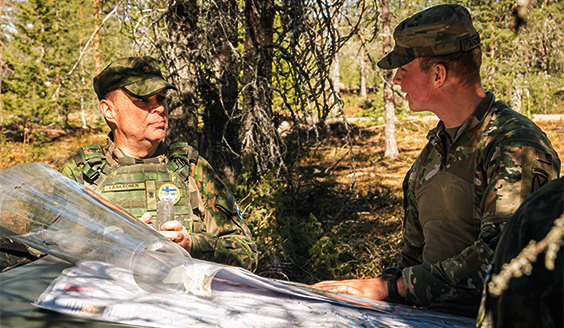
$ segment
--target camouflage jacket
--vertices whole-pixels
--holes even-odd
[[[501,101],[495,101],[494,94],[488,93],[471,117],[448,138],[443,122],[439,123],[427,136],[429,141],[403,180],[404,208],[402,260],[397,264],[402,270],[407,289],[407,301],[433,310],[472,317],[476,316],[488,264],[499,235],[500,228],[528,195],[547,182],[559,176],[560,160],[543,131],[526,117],[514,111]]]
[[[549,328],[564,327],[564,303],[563,299],[564,291],[564,249],[561,243],[555,247],[554,269],[548,269],[545,264],[545,253],[540,253],[536,261],[530,264],[530,273],[511,278],[499,296],[493,294],[491,286],[486,284],[479,317],[478,326],[483,328],[500,327],[540,327]],[[564,211],[564,179],[560,178],[551,182],[528,197],[515,213],[507,225],[501,237],[493,259],[491,272],[492,276],[499,274],[505,264],[509,263],[533,240],[538,243],[545,238],[554,226],[555,220],[561,217]]]
[[[198,196],[193,207],[193,215],[187,216],[198,222],[190,224],[177,215],[178,207],[174,207],[176,219],[186,227],[192,237],[192,246],[191,257],[231,265],[236,265],[251,270],[255,269],[258,255],[256,245],[252,240],[250,231],[242,219],[238,206],[231,192],[218,177],[208,162],[196,153],[196,160],[190,161],[183,161],[189,169],[189,174],[184,178],[186,183],[182,185],[188,190],[181,190],[181,194],[189,194],[188,198],[194,198],[194,189]],[[85,147],[76,155],[65,163],[61,169],[62,174],[74,180],[96,189],[96,180],[100,181],[99,177],[110,173],[126,159],[134,161],[133,167],[153,163],[167,164],[176,168],[177,156],[174,161],[170,161],[173,152],[184,149],[190,149],[186,143],[176,143],[167,148],[163,143],[151,159],[137,159],[125,156],[119,148],[115,148],[110,135],[106,145],[102,147],[95,145]],[[134,216],[138,218],[145,212],[152,212],[147,208],[124,208]],[[87,165],[90,161],[94,161],[96,165]],[[102,155],[96,153],[101,151]]]

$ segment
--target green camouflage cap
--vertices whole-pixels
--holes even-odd
[[[480,38],[472,23],[472,19],[467,9],[459,5],[448,4],[435,6],[420,12],[401,22],[396,28],[393,35],[396,44],[393,51],[376,64],[383,69],[392,69],[400,67],[419,57],[430,57],[449,54],[470,50],[480,45]]]
[[[166,81],[163,76],[160,69],[160,64],[155,58],[148,56],[143,56],[139,57],[129,57],[116,60],[110,64],[94,78],[93,82],[95,92],[100,100],[109,92],[120,88],[130,95],[136,98],[143,99],[147,98],[165,89],[172,89],[177,90],[174,86]]]

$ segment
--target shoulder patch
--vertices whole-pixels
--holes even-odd
[[[537,172],[535,172],[532,179],[532,188],[531,192],[533,192],[540,188],[541,187],[547,184],[549,180],[547,176],[544,174]]]
[[[158,190],[158,194],[159,200],[170,201],[172,201],[175,205],[180,199],[180,192],[174,184],[170,183],[164,183]]]

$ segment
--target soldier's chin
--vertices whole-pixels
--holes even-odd
[[[165,139],[166,133],[166,129],[157,129],[151,132],[147,137],[147,139],[153,142],[160,142]]]

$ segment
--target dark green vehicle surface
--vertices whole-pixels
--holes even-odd
[[[51,256],[46,257],[25,265],[0,273],[0,327],[13,327],[17,328],[28,327],[60,327],[64,328],[77,327],[91,328],[114,327],[126,327],[122,325],[104,323],[99,321],[94,320],[90,321],[63,315],[52,311],[46,310],[31,305],[50,284],[54,279],[58,277],[63,270],[73,266],[69,263]]]

